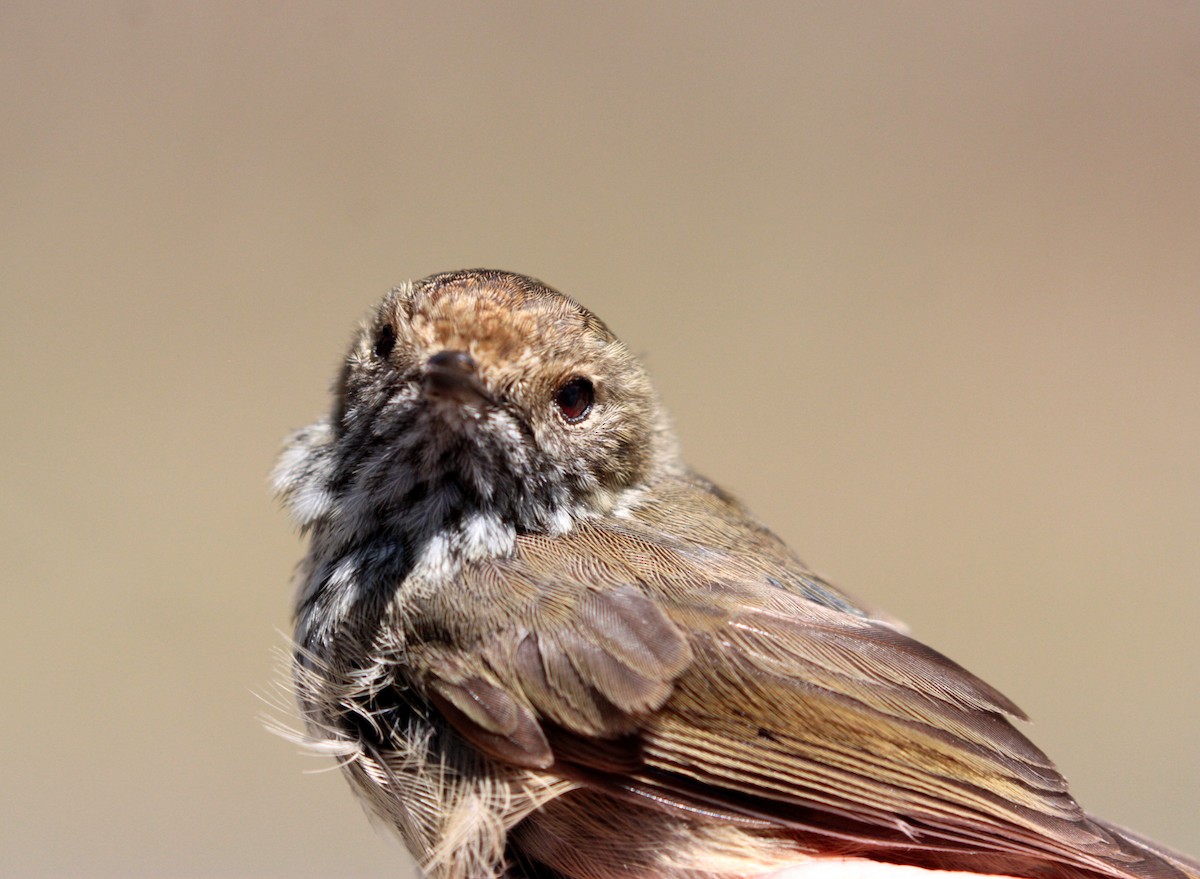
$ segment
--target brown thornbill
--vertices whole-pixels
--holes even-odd
[[[298,582],[294,676],[310,736],[340,758],[358,794],[402,839],[427,872],[434,877],[744,877],[831,855],[936,869],[1062,879],[1200,876],[1197,863],[1081,812],[1051,761],[1011,725],[1022,714],[1005,696],[816,575],[740,504],[681,463],[670,427],[642,367],[600,320],[569,298],[526,276],[479,270],[436,275],[392,290],[363,324],[344,362],[331,415],[292,436],[274,475],[277,491],[311,541]]]

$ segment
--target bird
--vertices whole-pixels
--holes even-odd
[[[738,500],[684,464],[672,426],[642,364],[594,313],[531,276],[480,268],[436,274],[392,289],[361,323],[337,376],[330,415],[290,435],[272,476],[276,492],[309,542],[297,572],[292,679],[311,746],[336,757],[370,814],[395,832],[431,879],[745,879],[804,864],[841,862],[1040,879],[1200,879],[1200,863],[1082,811],[1055,765],[1014,724],[1027,718],[1010,698],[909,634],[903,624],[816,575]]]

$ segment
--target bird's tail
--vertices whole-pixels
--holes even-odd
[[[1184,855],[1134,832],[1102,820],[1089,816],[1091,821],[1122,842],[1122,849],[1140,859],[1136,867],[1130,870],[1131,875],[1148,879],[1200,879],[1200,861]]]

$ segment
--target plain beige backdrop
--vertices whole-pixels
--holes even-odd
[[[26,2],[0,2],[0,267],[3,404],[0,875],[18,877],[376,877],[409,875],[400,846],[372,830],[337,774],[260,727],[302,545],[268,495],[266,477],[284,433],[317,417],[352,325],[377,296],[401,279],[472,265],[536,274],[591,306],[647,358],[695,465],[744,498],[826,576],[904,617],[918,635],[1001,687],[1036,719],[1029,732],[1059,763],[1087,808],[1200,855],[1200,5],[1194,2],[624,3],[597,4]]]

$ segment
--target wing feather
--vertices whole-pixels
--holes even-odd
[[[568,776],[675,808],[707,812],[864,843],[877,848],[942,850],[1054,861],[1113,876],[1131,875],[1114,866],[1131,859],[1120,838],[1082,813],[1052,762],[1009,722],[1024,716],[1010,700],[945,657],[905,635],[893,622],[877,620],[804,568],[767,532],[754,532],[754,551],[741,554],[717,541],[702,548],[632,522],[616,527],[588,524],[556,537],[522,536],[515,556],[464,570],[460,594],[427,596],[427,619],[455,619],[453,637],[422,640],[411,649],[429,652],[427,691],[461,735],[498,760],[543,769],[551,764]]]

